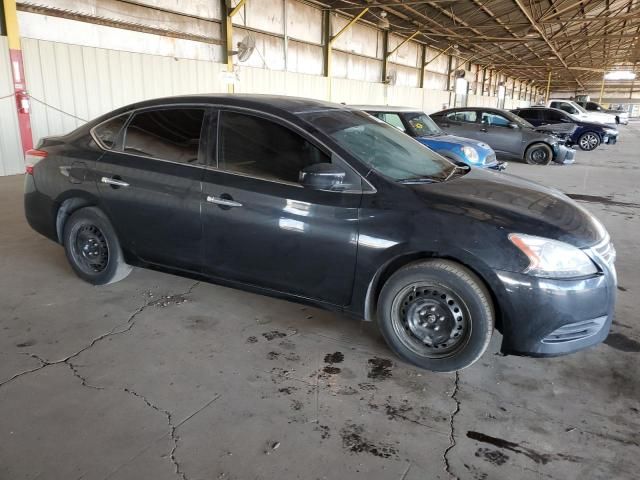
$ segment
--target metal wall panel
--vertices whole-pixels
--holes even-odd
[[[212,92],[226,92],[226,86],[219,80],[223,65],[217,63],[112,50],[23,38],[22,42],[27,87],[31,97],[32,112],[31,117],[34,142],[44,136],[63,134],[72,130],[86,121],[121,106],[144,99],[183,94]],[[0,119],[5,122],[5,114]]]
[[[0,176],[24,173],[24,158],[20,138],[14,93],[14,87],[12,81],[12,77],[7,39],[6,37],[0,35]]]
[[[416,68],[420,67],[421,57],[421,45],[413,41],[408,41],[398,49],[389,57],[389,61],[394,63]],[[392,50],[405,40],[405,38],[394,34],[389,34],[389,51],[394,51]]]
[[[322,11],[312,6],[293,0],[287,0],[287,34],[289,37],[318,44],[322,44]]]
[[[346,31],[334,42],[333,47],[337,50],[354,53],[375,58],[382,59],[383,53],[383,35],[382,31],[361,23],[356,23]],[[337,34],[350,20],[336,14],[331,14],[332,35]]]

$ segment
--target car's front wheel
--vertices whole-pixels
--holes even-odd
[[[582,150],[587,151],[592,151],[600,145],[600,136],[593,132],[585,132],[579,137],[578,144]]]
[[[533,165],[548,165],[552,160],[553,156],[553,152],[550,146],[546,144],[542,143],[538,143],[530,146],[526,149],[524,160],[525,158],[526,163]]]
[[[116,282],[126,277],[131,272],[131,267],[125,263],[119,241],[111,224],[102,211],[94,207],[87,207],[76,211],[69,217],[64,226],[63,241],[67,258],[72,268],[79,277],[88,282],[95,285],[103,285]]]
[[[435,259],[409,265],[394,273],[384,285],[378,303],[378,321],[381,332],[390,348],[403,359],[421,368],[444,372],[459,370],[469,366],[479,359],[487,348],[493,331],[494,321],[494,311],[490,295],[483,283],[474,273],[461,265],[448,260]]]

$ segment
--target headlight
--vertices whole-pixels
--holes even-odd
[[[473,163],[477,163],[479,161],[479,157],[478,153],[476,149],[470,146],[462,146],[462,151],[469,161]]]
[[[522,234],[510,234],[509,239],[515,246],[527,256],[530,262],[525,272],[536,276],[556,278],[567,278],[591,275],[597,273],[597,267],[592,261],[582,250],[566,243],[546,238]]]

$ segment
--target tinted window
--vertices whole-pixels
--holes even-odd
[[[487,112],[482,112],[482,123],[495,126],[507,126],[511,122],[507,118],[501,115],[496,114]]]
[[[171,108],[166,109],[142,112],[135,115],[127,127],[124,144],[124,152],[177,162],[195,164],[199,163],[199,150],[200,138],[205,110],[197,108]]]
[[[567,103],[561,102],[552,102],[550,106],[553,108],[558,108],[568,113],[573,114],[578,114],[579,112],[578,110],[571,105]]]
[[[524,110],[520,110],[514,111],[515,114],[522,118],[529,120],[535,120],[539,118],[539,114],[540,112],[539,110],[531,109],[522,109]]]
[[[130,113],[121,115],[105,122],[97,126],[94,130],[94,134],[104,148],[109,149],[113,149],[117,147],[116,142],[117,142],[119,133],[129,117]]]
[[[406,130],[399,115],[395,113],[376,113],[375,116],[385,122],[401,131],[405,132]]]
[[[556,111],[552,110],[549,110],[545,111],[545,120],[555,122],[559,122],[563,121],[563,119],[567,118],[567,116],[561,112]]]
[[[230,171],[271,180],[284,181],[298,183],[301,169],[316,163],[330,163],[330,158],[300,135],[281,125],[259,117],[231,112],[221,112],[219,148],[219,168]]]
[[[477,119],[477,115],[476,111],[458,111],[452,112],[446,114],[445,118],[455,121],[466,122],[476,122]]]

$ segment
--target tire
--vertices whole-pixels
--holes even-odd
[[[392,351],[407,362],[424,369],[442,372],[449,372],[463,369],[471,365],[481,357],[488,347],[494,327],[494,310],[490,294],[480,279],[472,272],[461,265],[449,260],[434,259],[409,265],[395,272],[383,286],[377,306],[378,322],[382,335]]]
[[[578,144],[581,149],[585,151],[591,151],[598,147],[601,143],[600,136],[593,132],[585,132],[580,136],[578,140]]]
[[[119,241],[111,224],[102,211],[95,207],[86,207],[76,211],[69,217],[64,226],[63,237],[63,243],[68,261],[75,272],[80,278],[94,285],[104,285],[116,282],[125,278],[132,270],[130,266],[125,263]]]
[[[550,146],[546,144],[542,143],[537,143],[528,147],[525,153],[524,159],[527,164],[536,165],[548,165],[552,161],[553,157],[553,152]]]

